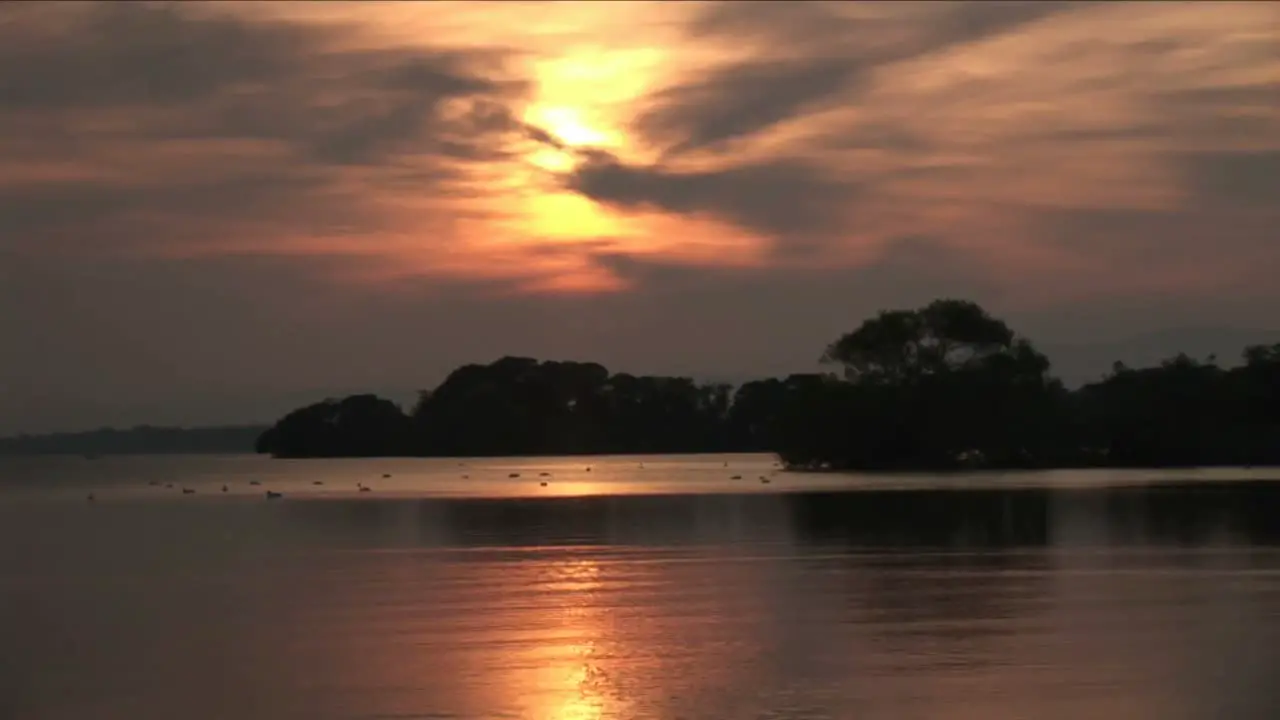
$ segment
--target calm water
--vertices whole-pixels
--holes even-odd
[[[1006,719],[1247,720],[1280,715],[1280,487],[1265,472],[1063,473],[937,478],[811,476],[778,472],[764,456],[689,458],[276,462],[253,458],[0,459],[0,719],[314,718],[743,719]],[[279,502],[260,497],[266,488],[286,492]]]

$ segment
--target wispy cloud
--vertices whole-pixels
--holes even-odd
[[[465,201],[483,196],[483,172],[490,164],[510,162],[523,135],[515,107],[529,87],[503,69],[511,51],[499,48],[366,47],[357,34],[323,26],[244,18],[218,12],[217,6],[105,3],[90,5],[41,5],[0,27],[0,151],[13,161],[0,177],[0,237],[16,249],[46,251],[67,245],[79,252],[157,251],[291,253],[327,247],[377,255],[376,236],[433,216],[439,225],[470,213]]]
[[[1055,241],[1061,231],[1078,229],[1102,212],[1133,214],[1132,231],[1161,229],[1166,252],[1148,258],[1147,272],[1175,282],[1188,255],[1218,288],[1243,278],[1237,256],[1276,258],[1253,242],[1253,220],[1278,178],[1274,157],[1280,143],[1280,11],[1272,4],[957,3],[910,4],[793,3],[719,3],[709,6],[686,27],[691,39],[724,45],[729,58],[708,71],[678,78],[645,99],[646,110],[633,125],[638,136],[663,152],[655,162],[586,159],[568,179],[568,185],[601,202],[621,207],[655,207],[689,215],[710,213],[772,239],[777,249],[823,246],[815,257],[866,262],[867,250],[903,235],[925,234],[970,252],[989,254],[1002,272],[1023,272],[1068,294],[1087,288],[1121,291],[1116,268]],[[1014,268],[1001,261],[1013,254],[1040,260]],[[1111,243],[1144,245],[1149,238],[1112,236]],[[1215,240],[1196,233],[1209,224],[1224,228]],[[1069,266],[1091,275],[1085,283],[1060,271]],[[1228,206],[1240,214],[1238,229],[1231,228]],[[735,43],[750,49],[736,58],[727,47]]]
[[[584,356],[670,369],[715,366],[734,373],[794,367],[864,313],[941,294],[968,294],[1051,335],[1086,316],[1117,331],[1136,322],[1266,324],[1280,308],[1276,191],[1280,178],[1280,3],[907,2],[509,3],[440,3],[8,3],[0,7],[0,333],[21,343],[22,353],[6,353],[1,386],[51,394],[73,370],[46,359],[144,327],[178,342],[143,341],[101,356],[122,398],[159,377],[166,357],[204,384],[232,365],[217,353],[180,353],[174,345],[255,348],[276,368],[263,382],[323,381],[317,358],[336,335],[357,338],[333,372],[366,373],[392,353],[408,326],[421,331],[399,376],[412,385],[421,369],[508,351]],[[306,329],[280,341],[278,323]]]

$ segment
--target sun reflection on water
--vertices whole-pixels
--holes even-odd
[[[545,662],[533,683],[545,692],[528,694],[530,698],[539,698],[538,707],[530,708],[532,717],[542,720],[598,720],[604,716],[608,705],[610,687],[607,673],[596,662],[597,650],[608,630],[606,611],[598,602],[597,595],[602,586],[601,568],[596,561],[587,559],[567,559],[553,565],[535,592],[559,597],[555,610],[546,615],[547,645],[531,650]]]

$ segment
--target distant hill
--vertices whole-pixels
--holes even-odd
[[[87,432],[22,435],[0,439],[0,455],[53,455],[70,454],[93,455],[144,454],[228,454],[253,453],[255,440],[267,428],[254,425],[195,428],[158,427],[141,426],[130,429],[105,428]]]

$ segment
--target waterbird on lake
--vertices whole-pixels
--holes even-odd
[[[381,476],[385,479],[391,478],[392,476],[391,474],[387,473],[385,474],[384,474]]]
[[[224,493],[228,492],[228,486],[224,484],[222,487],[221,491]]]
[[[548,483],[544,481],[540,483],[541,488],[542,487],[547,487],[548,485]]]
[[[742,475],[734,475],[729,478],[733,480],[738,480],[742,479]]]
[[[165,489],[166,488],[172,489],[174,487],[173,483],[166,483],[165,485]]]
[[[258,481],[254,480],[249,482],[250,487],[251,486],[259,486],[261,485],[260,481]]]
[[[551,474],[548,472],[542,472],[538,475],[541,477],[549,477]]]
[[[770,480],[766,478],[761,478],[761,483],[764,484],[769,484],[770,482]]]
[[[268,490],[265,495],[268,500],[283,498],[283,494],[279,492],[275,492]]]
[[[159,485],[158,481],[151,481],[147,484],[150,486],[157,486]]]
[[[88,502],[94,502],[95,500],[95,496],[93,493],[89,493],[87,497]]]
[[[520,473],[511,473],[507,476],[510,478],[516,478],[520,477]]]
[[[316,486],[322,486],[324,482],[317,480],[312,482],[312,484]]]
[[[195,490],[190,488],[182,488],[182,493],[185,494],[195,494]]]
[[[368,486],[361,485],[359,488],[359,492],[370,492],[371,490],[372,489]]]

